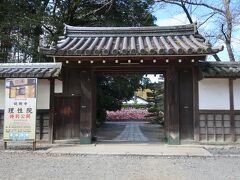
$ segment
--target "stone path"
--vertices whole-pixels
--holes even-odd
[[[146,137],[144,135],[140,129],[139,125],[142,123],[136,122],[130,122],[126,124],[125,128],[121,133],[121,134],[117,136],[117,137],[112,140],[116,141],[120,141],[135,142],[146,142],[150,140]]]

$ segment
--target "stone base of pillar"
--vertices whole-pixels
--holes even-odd
[[[91,130],[85,130],[87,129],[83,130],[83,128],[80,133],[80,144],[91,144],[92,142],[92,135]]]
[[[169,133],[168,136],[168,144],[173,145],[179,145],[180,144],[180,140],[179,133],[176,133],[172,134],[174,133]]]

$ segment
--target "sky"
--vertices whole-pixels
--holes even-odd
[[[159,26],[163,26],[180,25],[189,24],[189,23],[185,14],[181,8],[177,6],[173,5],[169,5],[164,8],[162,8],[156,5],[154,8],[154,12],[153,13],[156,17],[157,19],[155,23]],[[209,11],[205,8],[200,8],[202,9],[195,9],[194,8],[192,17],[194,22],[197,22],[198,24],[206,19],[207,15]],[[240,60],[240,24],[239,26],[233,34],[233,48],[235,52],[238,52],[236,56],[236,60]],[[210,30],[214,29],[214,24],[215,26],[214,20],[210,21],[207,21],[199,30],[202,35],[203,31]],[[222,52],[218,53],[218,55],[222,61],[229,61],[229,60],[225,46]],[[218,41],[212,42],[213,46],[220,46],[224,45],[224,41],[219,40]],[[215,60],[212,56],[208,56],[208,60],[211,61],[215,61]],[[239,4],[239,0],[232,0],[238,2]],[[216,2],[218,1],[213,1]]]
[[[159,82],[159,74],[147,74],[147,76],[150,80],[152,83],[156,83]]]

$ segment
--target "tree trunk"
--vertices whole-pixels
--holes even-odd
[[[235,59],[234,54],[230,43],[226,41],[227,42],[225,42],[228,54],[230,61],[233,61],[234,63]]]
[[[222,0],[224,5],[225,13],[225,15],[224,13],[226,19],[227,27],[226,34],[223,30],[223,27],[222,29],[222,33],[223,33],[225,38],[225,42],[226,46],[230,61],[235,61],[235,59],[231,45],[232,35],[232,14],[230,10],[230,0]]]

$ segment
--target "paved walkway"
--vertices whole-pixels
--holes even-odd
[[[112,140],[116,141],[120,141],[135,142],[146,142],[150,140],[146,137],[144,135],[140,129],[139,125],[143,124],[142,123],[136,122],[130,122],[126,124],[125,128],[121,133],[121,134],[117,136],[117,137]]]
[[[115,143],[122,142],[140,143],[153,142],[155,143],[164,142],[165,136],[164,129],[161,125],[157,124],[153,124],[148,122],[142,121],[107,121],[109,122],[105,122],[102,126],[97,129],[96,136],[98,142],[111,142]]]

